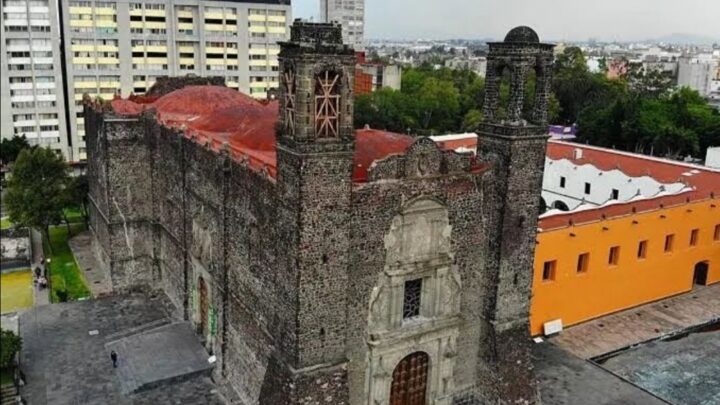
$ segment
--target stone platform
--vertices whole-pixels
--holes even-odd
[[[195,333],[187,323],[173,323],[139,331],[127,336],[105,343],[106,352],[115,351],[118,355],[117,375],[123,394],[130,394],[154,388],[167,383],[186,380],[199,375],[210,375],[213,366],[208,362],[208,354],[200,343]]]
[[[19,316],[19,330],[23,340],[20,362],[26,377],[26,384],[20,392],[27,403],[35,405],[61,404],[223,404],[225,400],[205,372],[194,372],[201,359],[207,364],[207,353],[202,354],[199,340],[186,325],[171,323],[169,301],[162,293],[155,296],[133,295],[120,295],[84,301],[32,307]],[[190,371],[185,377],[168,373],[174,367],[184,366],[167,357],[173,353],[191,354]],[[140,370],[113,369],[106,345],[124,343],[118,347],[120,364],[144,367]],[[141,384],[126,383],[125,372]],[[163,336],[171,338],[161,343],[166,347],[159,348]],[[130,338],[139,334],[148,336]]]

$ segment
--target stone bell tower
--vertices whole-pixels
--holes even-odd
[[[489,242],[486,269],[494,290],[489,296],[484,315],[491,333],[489,355],[496,365],[498,379],[496,387],[500,402],[517,403],[524,401],[534,402],[536,393],[529,351],[529,312],[535,241],[548,129],[547,124],[547,112],[551,81],[554,45],[541,43],[535,31],[528,27],[522,26],[511,30],[502,42],[490,43],[486,77],[486,89],[482,123],[478,131],[481,138],[478,152],[481,159],[492,164],[493,176],[484,192],[484,211]],[[506,105],[501,105],[500,90],[504,80],[508,82],[510,96]],[[535,94],[526,95],[526,84],[535,75]]]
[[[350,219],[352,172],[355,132],[353,128],[353,82],[356,59],[352,48],[343,44],[340,24],[309,23],[296,20],[291,28],[291,41],[282,43],[279,56],[280,72],[280,118],[277,129],[277,178],[280,201],[278,224],[283,239],[280,244],[279,264],[292,281],[297,321],[286,351],[288,364],[292,371],[290,397],[277,397],[277,403],[294,403],[304,398],[317,396],[318,402],[347,403],[347,391],[337,381],[344,381],[346,372],[345,341],[347,272],[350,247],[350,234],[348,226]],[[330,392],[317,388],[316,380],[332,382],[325,385]]]

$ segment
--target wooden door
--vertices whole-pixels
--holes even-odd
[[[427,354],[423,352],[416,352],[403,358],[394,370],[393,375],[390,399],[390,405],[426,405],[426,396],[428,375],[429,359]]]

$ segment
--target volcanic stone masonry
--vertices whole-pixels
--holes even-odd
[[[529,355],[528,315],[535,234],[546,142],[545,125],[553,46],[540,43],[536,33],[525,26],[511,30],[504,42],[490,44],[485,107],[478,158],[442,150],[429,139],[367,129],[353,130],[353,77],[355,58],[352,49],[342,43],[340,25],[294,22],[289,42],[281,44],[278,101],[261,103],[204,78],[166,79],[146,96],[103,103],[86,100],[91,210],[90,221],[97,257],[109,270],[115,291],[164,291],[176,307],[175,317],[193,322],[208,351],[218,357],[213,377],[230,384],[243,404],[432,404],[537,403],[535,381]],[[535,68],[538,84],[532,112],[523,112],[523,86],[530,70]],[[510,72],[511,99],[505,117],[499,111],[499,88],[505,68]]]

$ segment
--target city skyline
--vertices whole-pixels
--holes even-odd
[[[520,24],[533,26],[544,39],[556,41],[562,40],[579,41],[591,38],[606,41],[635,41],[652,40],[677,35],[699,37],[720,42],[720,26],[716,19],[720,12],[720,3],[706,0],[689,0],[681,3],[670,0],[638,0],[630,2],[619,0],[608,0],[602,3],[568,0],[539,1],[525,0],[510,0],[499,3],[491,0],[449,0],[442,2],[427,0],[394,0],[388,3],[377,0],[366,0],[366,39],[405,39],[490,38],[501,39],[508,29]],[[293,17],[319,21],[319,0],[293,0]],[[561,15],[557,10],[565,10]]]

